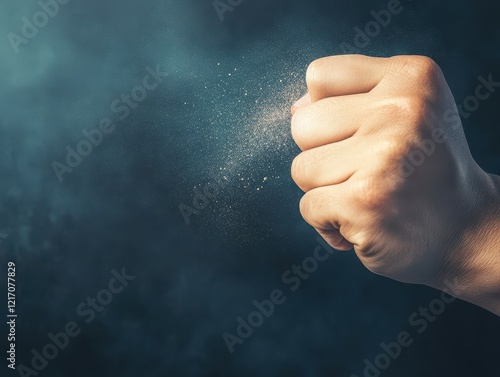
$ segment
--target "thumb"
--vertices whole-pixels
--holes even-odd
[[[305,107],[311,104],[312,102],[311,97],[309,93],[306,93],[306,94],[292,105],[291,111],[292,117],[298,109]]]

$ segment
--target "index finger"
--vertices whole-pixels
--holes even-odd
[[[390,62],[391,58],[384,58],[372,57],[361,55],[338,55],[315,60],[309,66],[307,70],[306,79],[311,102],[315,102],[321,99],[336,96],[341,96],[354,94],[367,93],[374,89],[383,79],[391,66]]]

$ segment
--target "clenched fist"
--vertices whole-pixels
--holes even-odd
[[[308,68],[306,78],[309,93],[292,107],[292,136],[302,151],[292,163],[292,177],[305,194],[300,203],[300,210],[304,218],[333,247],[339,250],[354,249],[361,262],[371,271],[403,282],[418,283],[444,289],[447,281],[458,282],[461,289],[451,293],[500,314],[500,178],[486,173],[473,161],[463,132],[454,99],[439,67],[429,57],[401,56],[386,58],[375,58],[358,55],[326,57],[315,61]]]

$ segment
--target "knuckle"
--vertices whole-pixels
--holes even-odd
[[[399,105],[397,100],[393,99],[389,99],[378,105],[372,113],[376,120],[381,121],[385,124],[389,123],[392,120],[396,120],[401,116],[402,112],[402,107]]]
[[[373,176],[369,176],[358,180],[354,182],[351,188],[351,198],[355,204],[369,210],[374,210],[385,207],[389,200],[389,192],[384,189],[383,182],[378,183],[376,178]]]
[[[414,95],[406,95],[404,96],[400,96],[393,98],[382,106],[381,114],[392,121],[404,121],[407,126],[417,126],[423,123],[428,116],[429,108],[428,102],[424,96]]]
[[[376,269],[377,265],[376,260],[380,252],[375,246],[373,241],[376,230],[372,228],[365,228],[360,230],[353,234],[352,238],[356,245],[356,251],[365,267],[370,271],[378,274],[380,272]]]
[[[369,257],[371,256],[373,252],[371,243],[373,239],[373,235],[369,232],[365,230],[364,230],[357,232],[354,238],[357,246],[357,250],[359,254],[365,258]]]
[[[412,58],[412,67],[418,75],[423,76],[433,76],[437,74],[440,70],[440,69],[436,62],[432,58],[425,56],[416,56]]]
[[[318,84],[321,80],[321,68],[323,65],[324,60],[322,59],[318,59],[313,61],[309,64],[309,65],[306,71],[306,81],[309,87],[310,85],[314,86],[314,84]]]
[[[411,55],[413,56],[407,56],[395,57],[395,61],[399,64],[401,68],[412,76],[418,79],[424,79],[435,78],[441,74],[441,70],[439,66],[432,58],[425,56]]]
[[[319,214],[322,213],[322,208],[326,205],[324,197],[313,191],[311,191],[304,194],[300,201],[299,206],[300,212],[302,216],[306,222],[313,226],[317,226],[319,222]]]
[[[377,144],[376,149],[376,155],[382,157],[383,160],[387,160],[398,159],[406,154],[406,143],[399,138],[395,137],[388,137],[383,139]]]
[[[403,111],[405,119],[409,121],[410,125],[419,125],[424,122],[428,115],[428,104],[423,96],[412,95],[414,96],[407,96],[399,99],[400,103],[400,106]]]

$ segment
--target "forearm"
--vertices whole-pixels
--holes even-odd
[[[455,260],[452,267],[447,270],[433,286],[466,301],[476,304],[500,316],[500,176],[484,174],[483,182],[479,182],[480,189],[477,198],[479,210],[474,221],[467,228],[457,245],[457,249],[453,250]]]

